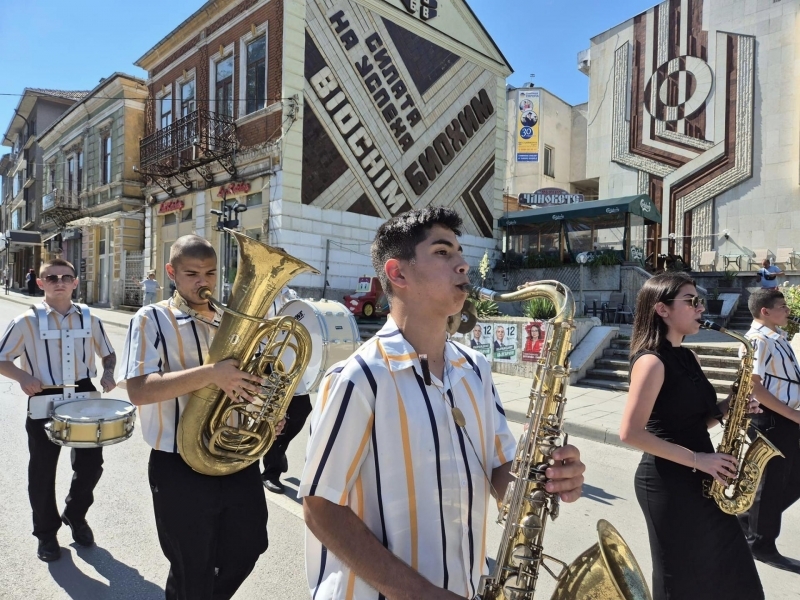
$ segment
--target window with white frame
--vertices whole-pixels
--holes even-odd
[[[101,139],[101,170],[102,184],[107,184],[111,182],[111,173],[112,149],[111,134],[109,133]]]
[[[171,125],[173,120],[172,107],[172,93],[170,92],[162,97],[159,101],[160,105],[160,129],[166,129]]]
[[[76,184],[75,191],[78,196],[82,191],[83,167],[83,154],[80,150],[76,154]]]
[[[75,156],[71,156],[66,160],[65,171],[66,169],[65,177],[67,185],[66,187],[65,194],[68,198],[71,195],[74,188],[75,180]]]
[[[552,148],[548,146],[544,146],[544,175],[553,178],[555,177],[554,172],[554,152]]]
[[[246,203],[247,207],[261,206],[262,202],[262,192],[258,192],[256,193],[250,194],[246,196]]]
[[[180,102],[181,106],[180,111],[180,117],[183,118],[195,111],[196,105],[195,80],[193,79],[180,84],[180,94],[181,92]]]
[[[49,164],[49,187],[47,191],[49,193],[53,192],[56,187],[56,162],[54,161]]]
[[[219,115],[233,116],[233,95],[234,87],[233,82],[234,58],[232,53],[230,57],[224,58],[216,63],[215,74],[215,92],[214,97],[215,101],[216,111]]]
[[[246,68],[245,87],[246,101],[245,114],[249,114],[256,111],[264,108],[266,104],[266,35],[261,34],[246,45]]]

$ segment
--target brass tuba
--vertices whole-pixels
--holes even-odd
[[[200,296],[225,312],[209,349],[205,365],[233,358],[239,361],[240,369],[269,381],[259,390],[257,403],[235,401],[213,384],[192,394],[180,418],[177,435],[179,453],[191,468],[204,475],[220,476],[235,473],[261,458],[273,443],[275,425],[282,420],[311,355],[311,338],[305,327],[289,316],[265,319],[273,299],[292,278],[303,272],[319,273],[316,269],[280,251],[237,232],[229,231],[238,241],[241,258],[227,308],[212,297],[210,289],[201,287]]]
[[[750,416],[747,411],[753,387],[751,378],[755,351],[751,342],[742,335],[724,328],[709,320],[701,322],[701,328],[719,331],[741,342],[746,350],[731,390],[728,419],[724,426],[723,436],[715,452],[728,454],[734,457],[739,465],[736,478],[726,478],[728,485],[724,486],[715,480],[706,483],[705,493],[716,502],[720,509],[727,514],[736,515],[747,511],[752,505],[767,463],[776,456],[785,457],[773,444],[757,430],[755,439],[748,444],[746,433]]]
[[[482,578],[478,596],[479,600],[532,600],[541,567],[557,580],[556,589],[550,600],[583,600],[589,598],[601,600],[650,600],[651,596],[645,579],[631,551],[614,527],[604,520],[597,522],[598,541],[569,565],[544,553],[544,536],[547,519],[555,520],[559,513],[559,497],[545,490],[545,471],[553,462],[551,454],[567,440],[563,428],[563,419],[569,370],[568,357],[574,325],[575,303],[570,289],[557,281],[542,281],[528,287],[505,294],[470,286],[468,290],[474,298],[499,302],[525,301],[534,298],[547,298],[556,307],[557,315],[549,321],[550,328],[534,375],[527,414],[529,427],[520,439],[511,471],[516,481],[509,485],[500,508],[498,523],[506,522],[493,573]],[[559,573],[554,573],[544,561],[552,561],[560,566]]]

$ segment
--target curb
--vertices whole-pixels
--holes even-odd
[[[1,299],[23,305],[30,307],[29,306],[34,303],[24,299],[16,296],[10,295],[0,295],[0,299]],[[129,324],[124,324],[109,320],[102,320],[103,325],[108,325],[121,328],[127,330]],[[98,309],[107,311],[110,309]],[[131,317],[134,315],[131,313]]]
[[[594,426],[571,421],[565,419],[563,427],[565,432],[569,435],[631,450],[633,449],[622,442],[619,437],[618,432],[612,429],[598,426]],[[516,410],[504,408],[507,420],[520,424],[525,424],[528,420],[525,414]]]

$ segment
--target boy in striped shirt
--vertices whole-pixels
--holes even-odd
[[[750,510],[739,518],[751,544],[751,551],[756,559],[779,569],[800,573],[800,563],[780,554],[775,543],[780,532],[782,513],[800,498],[800,364],[781,327],[787,324],[790,312],[783,294],[777,289],[757,289],[751,295],[747,304],[754,319],[746,336],[752,342],[755,352],[752,378],[755,398],[760,402],[763,413],[753,415],[749,435],[753,440],[756,427],[784,454],[784,458],[775,457],[767,464],[760,489]]]
[[[481,576],[487,574],[487,526],[493,491],[501,500],[511,479],[510,468],[516,447],[484,356],[446,338],[447,317],[460,312],[465,300],[468,267],[458,241],[462,219],[450,208],[433,207],[403,213],[380,226],[372,246],[373,264],[392,305],[387,325],[348,359],[330,369],[323,380],[312,417],[306,464],[299,489],[303,502],[306,527],[306,568],[310,591],[315,600],[380,600],[387,597],[444,600],[476,596]],[[547,469],[547,489],[568,503],[580,497],[584,468],[577,448],[568,445],[554,452],[556,465]]]
[[[22,389],[29,397],[29,409],[33,397],[62,394],[65,380],[73,381],[77,393],[97,391],[91,379],[96,376],[95,354],[101,357],[103,366],[101,385],[104,393],[114,389],[115,353],[99,319],[91,314],[91,337],[75,338],[72,359],[75,371],[71,374],[63,374],[62,339],[42,339],[40,335],[40,321],[35,308],[31,307],[13,320],[0,341],[0,374],[19,383]],[[94,500],[93,491],[102,473],[102,448],[71,448],[71,463],[74,474],[63,513],[59,516],[55,495],[56,470],[61,446],[51,442],[45,431],[45,425],[50,419],[31,412],[26,420],[30,456],[28,492],[33,514],[33,535],[38,538],[37,557],[46,562],[57,560],[62,553],[56,535],[63,521],[72,529],[73,539],[82,546],[92,546],[94,537],[85,517]],[[80,306],[73,304],[71,297],[79,282],[73,264],[60,259],[53,259],[42,264],[37,284],[44,292],[44,301],[41,306],[46,316],[48,330],[80,330],[84,328],[84,313]],[[20,368],[13,363],[20,357]]]

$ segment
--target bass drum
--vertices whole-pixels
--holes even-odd
[[[361,340],[358,326],[352,313],[341,303],[329,300],[304,300],[298,299],[288,302],[279,312],[279,316],[290,316],[301,322],[307,328],[312,340],[311,359],[302,379],[308,393],[316,391],[326,371],[334,364],[349,357],[357,348]]]

